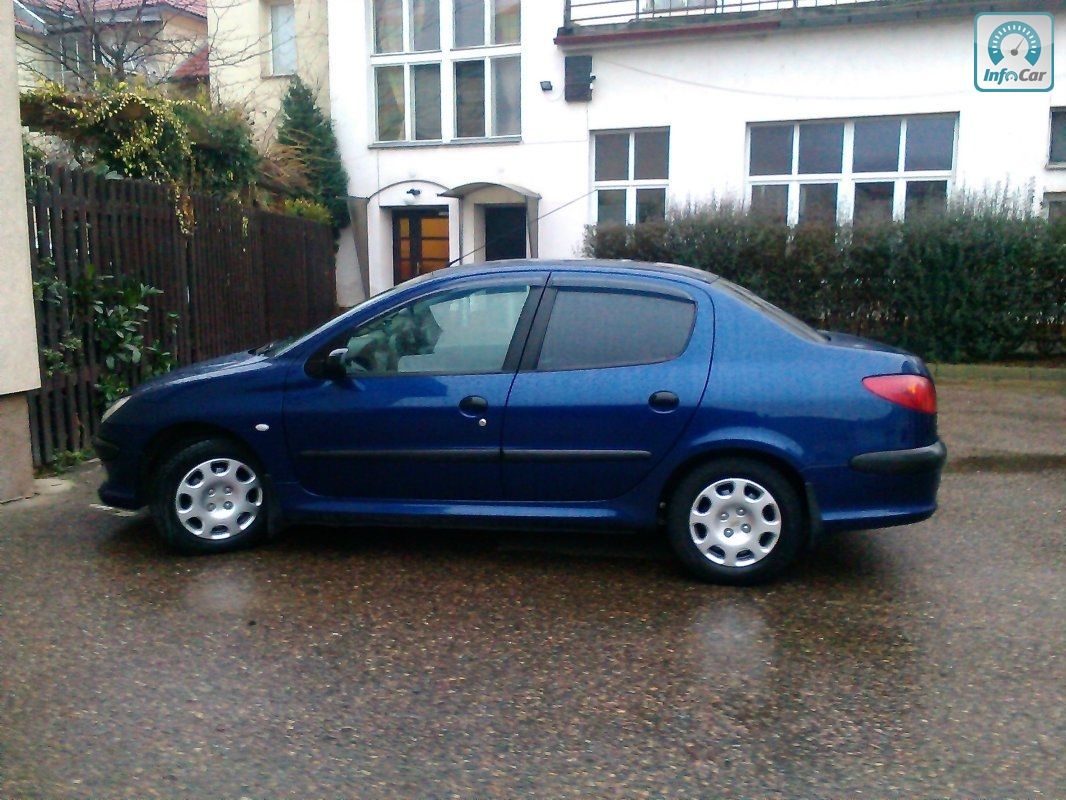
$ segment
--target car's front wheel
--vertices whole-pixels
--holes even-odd
[[[806,529],[803,507],[795,490],[778,471],[758,461],[739,458],[728,458],[707,463],[697,468],[684,478],[674,492],[667,506],[667,533],[672,547],[688,571],[701,579],[719,583],[742,585],[757,583],[774,577],[793,561],[802,544]]]
[[[168,544],[182,552],[192,554],[218,553],[246,546],[261,538],[267,527],[268,509],[262,471],[255,459],[240,446],[225,439],[210,439],[187,445],[164,460],[155,476],[152,493],[152,513],[159,531]]]

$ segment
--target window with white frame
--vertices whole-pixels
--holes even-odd
[[[954,178],[958,114],[940,114],[761,124],[749,125],[748,174],[748,205],[752,213],[786,224],[853,222],[859,224],[902,219],[919,211],[943,209]]]
[[[514,136],[521,133],[521,106],[520,102],[521,72],[520,56],[510,56],[455,62],[455,138]]]
[[[1066,167],[1066,108],[1052,108],[1051,113],[1050,142],[1048,166]]]
[[[375,95],[376,138],[377,142],[432,141],[518,136],[521,132],[520,0],[373,0],[372,55]],[[447,41],[442,20],[451,21],[451,41]]]
[[[1045,192],[1043,204],[1045,212],[1049,221],[1056,224],[1061,224],[1066,221],[1066,192]]]
[[[277,2],[269,4],[268,9],[269,14],[270,74],[276,76],[295,75],[297,68],[296,24],[294,2]]]
[[[478,47],[488,45],[518,44],[520,40],[520,0],[454,0],[454,48]]]
[[[593,175],[596,204],[596,224],[630,224],[665,219],[669,171],[669,128],[598,132],[593,135]]]

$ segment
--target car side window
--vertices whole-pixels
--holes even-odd
[[[537,367],[538,371],[576,370],[657,363],[677,358],[685,349],[692,333],[696,309],[694,302],[671,296],[625,290],[562,287],[558,291],[545,334]]]
[[[520,317],[530,292],[529,285],[458,290],[436,294],[416,301],[356,328],[341,345],[347,349],[343,362],[349,376],[396,374],[479,374],[501,372]]]

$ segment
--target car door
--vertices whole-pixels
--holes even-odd
[[[710,297],[679,282],[639,277],[618,278],[556,274],[549,283],[534,323],[520,371],[513,385],[506,412],[503,443],[505,496],[510,500],[577,501],[610,499],[626,493],[647,476],[680,436],[701,400],[708,376],[713,339],[713,314]]]
[[[501,428],[506,401],[545,278],[542,274],[513,274],[440,288],[362,322],[322,347],[286,389],[285,418],[287,441],[299,482],[309,491],[326,496],[367,499],[442,500],[491,500],[501,498]],[[345,378],[330,380],[315,367],[335,348],[344,349]]]

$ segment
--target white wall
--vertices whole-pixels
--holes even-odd
[[[18,103],[18,79],[12,3],[0,3],[0,255],[0,381],[0,503],[32,494],[33,478],[27,403],[23,393],[40,386],[35,316],[33,307],[25,191]]]
[[[0,254],[0,324],[4,328],[0,340],[0,396],[27,391],[40,386],[35,318],[33,305],[28,243],[28,230],[18,102],[18,84],[12,4],[0,4]]]
[[[370,209],[371,293],[392,285],[390,207],[403,205],[409,187],[422,188],[419,205],[439,205],[434,184],[453,186],[478,180],[520,185],[541,194],[540,256],[571,257],[579,251],[584,227],[596,217],[591,187],[589,132],[602,129],[670,126],[670,202],[744,196],[747,124],[754,122],[951,112],[960,114],[955,189],[1033,188],[1038,201],[1044,191],[1066,191],[1066,172],[1046,170],[1050,106],[1066,103],[1066,84],[1049,94],[979,93],[973,85],[973,16],[943,20],[804,30],[742,36],[675,39],[646,45],[620,44],[592,51],[595,79],[591,104],[563,102],[563,51],[552,42],[562,19],[562,0],[525,0],[522,19],[523,121],[521,144],[372,147],[374,116],[368,60],[368,3],[330,0],[332,106],[353,195],[367,197],[392,184],[400,184],[375,196]],[[451,201],[453,258],[460,256],[455,201]],[[464,219],[465,249],[470,249],[471,223]],[[541,80],[552,80],[555,90],[546,94],[538,87]],[[1062,22],[1056,34],[1066,36]]]
[[[264,0],[208,0],[208,25],[211,45],[210,74],[212,91],[223,103],[245,107],[258,139],[265,144],[273,140],[276,133],[281,103],[290,83],[290,77],[272,75],[270,67],[271,47],[268,18],[270,4]],[[329,114],[328,29],[325,0],[294,0],[296,29],[297,73],[316,93],[320,106]],[[351,0],[345,5],[361,5]]]

